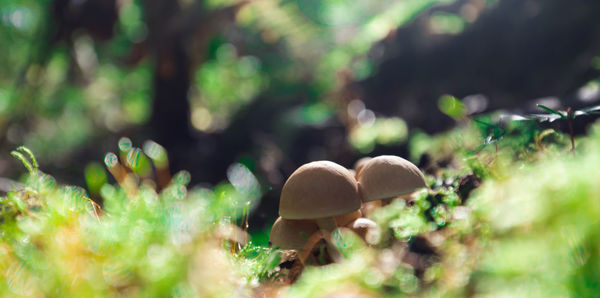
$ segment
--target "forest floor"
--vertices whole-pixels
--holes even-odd
[[[598,223],[600,208],[597,166],[600,162],[600,122],[591,126],[588,135],[575,138],[573,151],[570,136],[551,129],[542,129],[533,121],[513,121],[501,126],[480,120],[466,122],[461,126],[441,135],[413,134],[409,143],[411,161],[427,161],[423,167],[428,187],[417,192],[408,200],[396,200],[368,216],[378,224],[380,232],[364,240],[344,229],[333,243],[340,254],[339,259],[326,265],[303,266],[295,253],[264,246],[266,232],[255,232],[245,246],[245,223],[252,205],[260,198],[260,185],[246,168],[238,168],[229,183],[222,183],[211,189],[188,186],[189,176],[184,171],[170,177],[159,174],[167,167],[160,147],[146,148],[127,170],[117,156],[107,156],[106,166],[119,185],[108,184],[103,169],[85,171],[89,189],[103,198],[103,207],[92,202],[84,188],[58,185],[52,177],[39,170],[33,156],[25,149],[16,150],[14,155],[23,161],[30,173],[23,186],[0,198],[0,296],[69,296],[286,297],[476,296],[591,296],[599,291],[600,270],[597,265],[600,247]],[[147,167],[154,163],[155,179],[145,178]]]

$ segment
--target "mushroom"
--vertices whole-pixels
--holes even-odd
[[[379,236],[379,228],[375,222],[367,218],[357,218],[347,226],[364,240],[369,244],[373,244]]]
[[[333,162],[327,161],[314,161],[306,164],[294,171],[284,185],[281,193],[279,211],[280,216],[285,219],[305,219],[314,220],[326,238],[331,255],[335,255],[335,248],[331,245],[329,240],[331,232],[337,228],[335,216],[343,216],[359,209],[361,204],[356,180],[347,169]]]
[[[359,209],[361,205],[356,180],[347,169],[333,162],[327,161],[315,161],[304,165],[293,172],[283,187],[280,199],[279,213],[282,218],[289,219],[310,219],[315,220],[320,229],[329,233],[338,227],[334,217],[348,214]]]
[[[355,162],[353,168],[355,172],[355,176],[357,180],[358,179],[360,174],[360,172],[365,165],[373,158],[369,157],[362,157]]]
[[[304,247],[309,237],[314,233],[318,231],[318,228],[315,222],[311,220],[290,220],[279,217],[272,226],[270,237],[270,242],[271,246],[280,248],[286,250],[302,250]]]
[[[372,158],[361,170],[358,179],[359,189],[363,203],[374,202],[372,201],[382,200],[384,204],[388,203],[394,198],[410,194],[420,188],[426,187],[426,184],[423,173],[413,164],[407,160],[397,156],[387,155]],[[362,212],[369,214],[368,209],[367,212]]]
[[[309,243],[312,236],[319,230],[315,222],[311,220],[289,220],[279,217],[272,226],[270,237],[269,246],[273,247],[277,247],[283,250],[293,250],[297,251],[297,255],[302,263],[319,264],[311,253],[313,250],[313,245]]]
[[[278,247],[284,250],[300,250],[304,249],[308,239],[310,236],[319,230],[319,228],[313,220],[289,220],[278,217],[272,227],[270,235],[270,246]],[[335,217],[335,220],[338,226],[346,226],[351,227],[353,222],[360,218],[362,213],[358,210],[345,215]]]

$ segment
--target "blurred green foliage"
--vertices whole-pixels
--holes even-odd
[[[465,26],[465,21],[461,17],[454,14],[450,14],[436,13],[431,17],[432,29],[434,32],[439,33],[457,34],[463,31]]]
[[[438,101],[438,106],[441,111],[445,114],[451,117],[456,120],[458,120],[466,116],[467,112],[467,109],[462,102],[458,99],[450,95],[446,95],[441,97]]]
[[[235,245],[219,228],[243,222],[261,198],[263,189],[246,164],[233,164],[227,172],[227,181],[210,188],[189,187],[190,173],[183,171],[169,178],[167,186],[159,192],[152,176],[169,167],[165,149],[152,141],[136,148],[130,139],[121,139],[118,154],[108,153],[104,162],[111,172],[120,165],[129,176],[112,185],[100,163],[91,163],[82,171],[91,196],[99,196],[105,202],[101,210],[81,187],[58,184],[55,179],[41,171],[28,151],[20,148],[14,155],[24,163],[29,172],[19,188],[0,197],[0,296],[247,296],[261,288],[273,285],[289,296],[305,297],[349,292],[385,296],[570,296],[593,297],[599,290],[599,214],[597,168],[600,145],[600,125],[594,124],[589,136],[578,138],[576,151],[570,154],[568,137],[552,129],[541,129],[532,121],[497,122],[497,115],[484,115],[470,121],[465,106],[453,96],[439,98],[439,109],[459,122],[458,128],[434,137],[408,128],[403,119],[378,117],[364,106],[356,111],[357,124],[349,130],[349,143],[365,155],[377,146],[408,142],[411,161],[425,161],[429,190],[421,190],[408,200],[397,200],[371,215],[382,231],[365,244],[347,230],[337,234],[334,242],[344,257],[341,262],[321,267],[307,267],[297,283],[290,286],[278,283],[285,274],[279,266],[281,253],[264,247],[268,241],[267,231],[258,231],[249,245]],[[237,30],[252,37],[242,42],[223,31],[210,38],[206,59],[194,68],[189,102],[193,128],[210,132],[226,128],[235,113],[267,91],[308,86],[306,104],[286,112],[286,121],[298,125],[321,124],[337,113],[327,94],[339,88],[339,74],[349,69],[355,79],[367,78],[377,68],[367,57],[372,45],[431,5],[452,1],[328,1],[287,1],[261,0],[242,7],[236,19]],[[0,19],[0,133],[11,144],[27,144],[44,160],[59,160],[91,140],[146,124],[152,115],[153,62],[148,59],[132,64],[126,61],[133,47],[147,38],[143,1],[123,1],[114,39],[100,44],[87,35],[77,35],[71,49],[63,44],[49,46],[46,34],[51,20],[50,1],[14,0],[1,5]],[[430,21],[436,33],[460,33],[467,23],[456,15],[435,14]],[[207,1],[206,8],[224,7],[237,1]],[[591,92],[599,88],[596,80],[585,87]],[[81,73],[75,76],[74,63],[79,63]]]
[[[240,108],[247,104],[253,99],[267,86],[268,82],[266,75],[260,71],[260,60],[253,56],[237,57],[235,46],[228,44],[223,44],[218,47],[215,54],[215,58],[204,63],[196,72],[195,79],[198,95],[191,99],[192,107],[192,123],[196,129],[207,131],[223,129],[227,124],[230,117]]]
[[[200,188],[188,190],[189,178],[182,174],[176,175],[169,186],[159,193],[143,183],[135,187],[134,192],[107,184],[103,169],[95,165],[89,166],[86,175],[90,184],[99,185],[104,204],[103,209],[91,201],[81,187],[57,185],[51,177],[37,170],[35,160],[15,151],[31,171],[24,187],[1,198],[0,223],[2,230],[0,249],[0,267],[3,272],[0,284],[2,296],[24,295],[28,296],[47,295],[92,296],[127,295],[158,296],[171,295],[187,297],[210,295],[234,295],[239,287],[252,281],[254,275],[268,275],[277,263],[277,255],[264,248],[247,246],[235,254],[228,253],[221,242],[231,236],[217,233],[219,228],[242,216],[247,203],[244,189],[225,183],[212,190]],[[237,176],[231,179],[234,184],[240,184]]]
[[[373,150],[376,144],[390,145],[404,142],[407,138],[408,134],[408,127],[403,119],[395,117],[393,118],[377,118],[372,120],[372,123],[368,123],[361,125],[350,133],[350,143],[363,154],[367,154]]]
[[[4,66],[0,79],[0,134],[12,145],[24,144],[34,149],[41,160],[58,162],[89,142],[107,135],[147,124],[152,114],[153,78],[153,60],[143,56],[145,43],[149,34],[145,19],[144,1],[136,0],[119,2],[119,13],[114,36],[106,42],[96,41],[84,31],[73,34],[69,42],[52,43],[54,27],[51,1],[9,0],[0,11],[0,64]],[[349,69],[356,79],[368,77],[376,68],[368,58],[368,50],[395,28],[408,22],[421,11],[437,3],[447,3],[451,0],[369,1],[288,1],[269,0],[252,2],[242,7],[236,17],[236,30],[248,37],[241,40],[225,30],[210,36],[205,59],[196,60],[201,53],[191,53],[192,60],[202,62],[192,66],[192,83],[189,101],[192,128],[212,133],[226,128],[236,111],[255,100],[264,92],[309,86],[309,122],[321,121],[336,114],[336,106],[328,103],[330,93],[339,88],[338,73]],[[350,143],[362,152],[369,152],[375,143],[387,144],[405,141],[405,130],[399,120],[377,119],[376,126],[382,123],[384,133],[373,140],[365,140],[366,132],[355,132]],[[203,4],[207,11],[234,4],[240,1],[213,0]],[[399,128],[397,133],[391,133],[391,125]],[[190,5],[190,1],[182,1],[182,6]],[[320,107],[317,112],[310,107]]]
[[[598,250],[597,232],[598,220],[598,205],[595,198],[599,190],[595,175],[598,156],[598,123],[592,133],[579,148],[575,157],[563,152],[561,157],[543,160],[536,164],[521,166],[502,179],[491,180],[482,187],[473,202],[477,215],[488,224],[497,236],[490,244],[477,272],[479,290],[490,295],[523,295],[527,296],[568,295],[591,297],[598,291],[598,284],[592,280],[598,280],[599,273],[595,256]]]
[[[428,187],[417,192],[408,199],[398,199],[369,216],[379,224],[379,232],[367,236],[367,244],[348,230],[340,230],[332,237],[344,260],[326,266],[305,268],[298,281],[290,286],[281,282],[287,273],[277,265],[282,261],[282,253],[254,244],[238,246],[222,228],[243,219],[261,196],[260,184],[245,165],[235,164],[228,171],[228,181],[211,188],[188,188],[189,174],[183,171],[173,177],[169,186],[158,193],[142,176],[134,175],[134,188],[115,186],[107,183],[104,169],[91,164],[86,171],[87,184],[99,186],[104,205],[102,209],[90,201],[83,188],[58,185],[54,179],[38,170],[36,161],[25,148],[14,153],[30,169],[22,189],[13,191],[0,199],[1,268],[5,273],[0,280],[2,295],[29,295],[60,294],[80,296],[99,295],[189,296],[224,295],[244,296],[274,287],[279,295],[301,297],[348,293],[371,295],[463,296],[468,294],[495,296],[593,296],[598,290],[596,281],[600,275],[597,269],[599,207],[596,198],[599,191],[595,173],[600,147],[600,122],[593,125],[590,136],[579,139],[576,154],[570,153],[566,136],[519,121],[502,126],[505,136],[497,142],[498,148],[486,147],[473,151],[483,143],[481,126],[475,121],[440,136],[415,135],[409,143],[436,163],[451,158],[450,164],[426,175]],[[149,151],[148,162],[159,158],[160,148],[148,142],[140,156]],[[137,148],[125,138],[120,144],[127,158]],[[120,163],[116,154],[113,162],[106,163],[109,169]],[[264,235],[259,231],[255,241],[261,242]],[[123,166],[133,167],[133,162],[124,162]]]

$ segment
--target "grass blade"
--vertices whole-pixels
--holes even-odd
[[[538,107],[548,112],[548,113],[555,114],[561,117],[561,119],[566,119],[567,117],[562,113],[558,111],[556,111],[546,106],[541,104],[537,104],[537,108]]]

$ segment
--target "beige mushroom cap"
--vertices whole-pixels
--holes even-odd
[[[356,177],[356,171],[353,169],[348,169],[348,170],[351,174],[352,176]]]
[[[372,158],[373,157],[362,157],[355,162],[353,168],[355,172],[355,176],[358,180],[359,175],[360,177],[360,172],[363,168]]]
[[[308,239],[312,234],[318,231],[318,227],[314,221],[310,220],[289,220],[279,217],[272,226],[270,237],[270,242],[273,247],[279,247],[282,249],[302,250]]]
[[[327,161],[315,161],[304,165],[294,171],[284,185],[281,193],[279,211],[280,216],[287,219],[311,219],[324,218],[343,215],[359,209],[361,203],[358,191],[357,182],[351,173],[345,168],[333,162]]]
[[[398,196],[411,193],[418,189],[426,186],[426,184],[423,173],[413,164],[407,160],[397,156],[383,155],[371,159],[363,168],[360,173],[359,182],[359,186],[363,202],[392,198]]]

